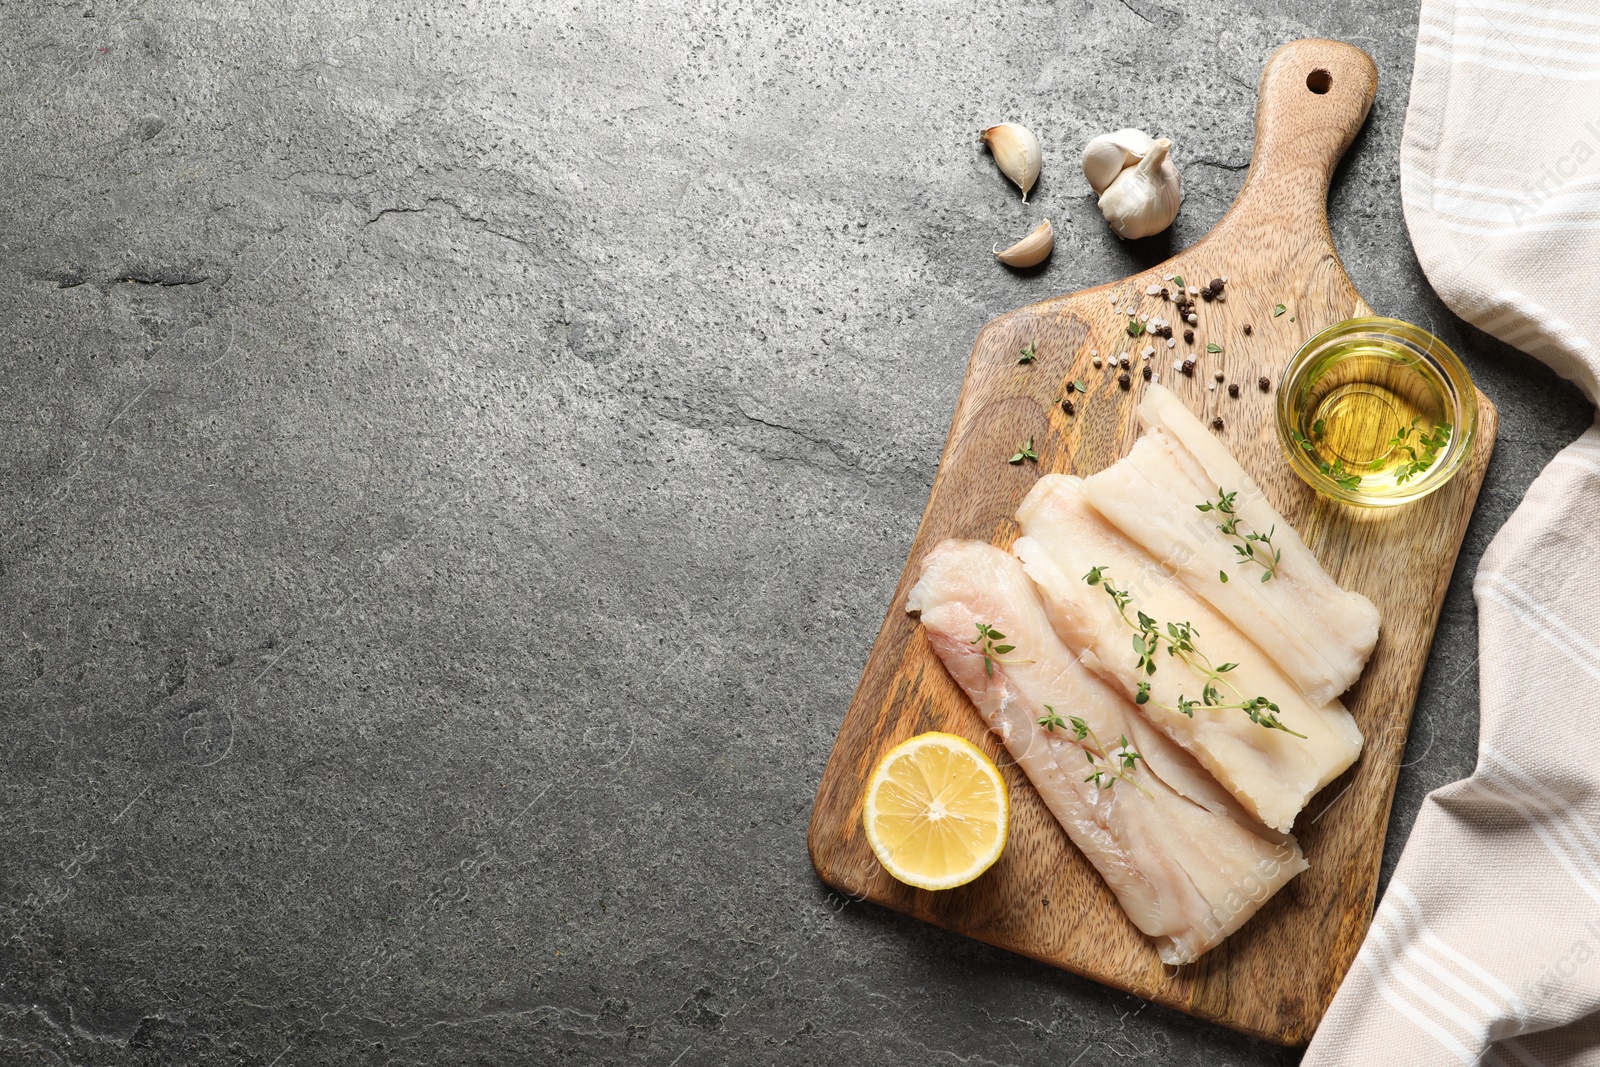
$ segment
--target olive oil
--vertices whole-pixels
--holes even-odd
[[[1459,425],[1464,391],[1452,372],[1461,367],[1458,360],[1434,337],[1406,324],[1392,323],[1406,331],[1350,327],[1393,320],[1367,319],[1341,324],[1308,343],[1291,367],[1280,396],[1280,417],[1295,463],[1320,491],[1360,504],[1381,505],[1405,502],[1426,494],[1453,474],[1475,426],[1475,398],[1468,379],[1465,394],[1473,405],[1467,426]]]

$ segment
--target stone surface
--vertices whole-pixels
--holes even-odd
[[[1429,325],[1458,348],[1502,412],[1500,446],[1444,612],[1395,809],[1389,865],[1425,792],[1470,770],[1477,730],[1473,566],[1531,478],[1591,417],[1575,391],[1534,362],[1454,320],[1423,281],[1405,238],[1396,170],[1415,30],[1415,5],[1130,0],[1060,3],[439,5],[8,3],[0,44],[4,387],[0,394],[0,680],[7,730],[0,772],[0,1061],[19,1064],[848,1063],[1279,1064],[1296,1058],[1027,961],[828,894],[809,869],[804,838],[814,787],[920,515],[974,333],[999,311],[1118,276],[1162,253],[1110,237],[1073,163],[1090,134],[1134,123],[1174,136],[1188,191],[1172,246],[1200,237],[1231,202],[1249,155],[1255,78],[1271,48],[1296,36],[1336,36],[1370,49],[1382,70],[1379,103],[1336,183],[1331,225],[1354,279],[1378,310]],[[1045,142],[1045,177],[1024,206],[976,144],[976,130],[1000,118],[1029,123]],[[1051,265],[1024,277],[999,269],[988,253],[1047,214],[1061,237]]]

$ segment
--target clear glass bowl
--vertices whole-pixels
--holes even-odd
[[[1279,439],[1295,472],[1321,494],[1341,502],[1368,507],[1387,507],[1414,501],[1442,487],[1459,471],[1470,454],[1477,429],[1477,394],[1466,368],[1450,347],[1420,327],[1394,319],[1374,316],[1345,320],[1311,337],[1293,357],[1281,378],[1277,399]]]

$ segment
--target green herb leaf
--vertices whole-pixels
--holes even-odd
[[[1030,364],[1036,361],[1037,355],[1034,341],[1030,341],[1029,345],[1021,350],[1019,359],[1017,361],[1018,364]]]
[[[1208,342],[1205,350],[1209,353],[1219,353],[1223,351],[1222,346],[1213,342]]]
[[[1281,317],[1287,310],[1284,304],[1280,303],[1275,305],[1273,313],[1274,317]]]
[[[1225,571],[1219,571],[1219,579],[1221,583],[1226,584],[1229,580],[1227,575]]]
[[[1045,708],[1047,713],[1036,721],[1048,731],[1052,731],[1057,728],[1067,729],[1067,723],[1061,719],[1053,706],[1046,704]]]

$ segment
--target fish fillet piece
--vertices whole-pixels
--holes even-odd
[[[1247,810],[1268,826],[1286,832],[1311,796],[1353,763],[1362,748],[1362,737],[1350,713],[1336,701],[1320,705],[1307,700],[1262,651],[1106,521],[1086,500],[1083,479],[1051,474],[1040,479],[1019,508],[1017,517],[1025,535],[1013,548],[1044,597],[1051,621],[1066,644],[1122,694],[1135,695],[1141,682],[1150,684],[1150,700],[1138,710],[1210,772]],[[1220,687],[1227,703],[1263,695],[1279,706],[1278,719],[1305,738],[1259,725],[1237,708],[1196,707],[1189,716],[1178,709],[1180,697],[1199,699],[1205,676],[1162,649],[1153,675],[1142,670],[1133,643],[1134,632],[1103,585],[1091,586],[1083,578],[1092,567],[1105,567],[1105,578],[1129,593],[1128,618],[1144,611],[1164,631],[1168,623],[1190,623],[1196,634],[1194,645],[1215,665],[1238,664],[1223,676],[1236,692]]]
[[[1085,480],[1087,500],[1128,537],[1157,559],[1170,562],[1183,582],[1271,656],[1306,697],[1320,705],[1342,694],[1359,676],[1378,638],[1378,610],[1365,596],[1341,589],[1222,443],[1166,387],[1150,385],[1138,410],[1146,431],[1126,458]],[[1195,506],[1216,499],[1221,491],[1236,493],[1234,505],[1241,532],[1265,533],[1281,556],[1269,581],[1260,580],[1266,571],[1255,563],[1242,563],[1235,547],[1242,542],[1217,529],[1224,518]]]
[[[1153,939],[1163,962],[1190,963],[1241,926],[1264,902],[1307,865],[1295,840],[1257,825],[1179,748],[1142,722],[1133,705],[1082,666],[1054,632],[1040,598],[1015,557],[985,542],[950,540],[938,545],[925,557],[921,578],[909,594],[907,610],[919,614],[933,649],[1019,765],[1071,839],[1099,871],[1134,924]],[[1127,776],[1103,788],[1086,779],[1092,770],[1073,729],[1041,727],[1047,704],[1064,720],[1080,717],[1114,753],[1125,736],[1143,758]],[[991,673],[981,644],[973,644],[980,622],[1001,631],[1014,651],[992,657]],[[1184,796],[1183,788],[1203,794],[1205,803]]]

